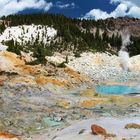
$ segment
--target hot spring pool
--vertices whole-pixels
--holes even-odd
[[[119,86],[113,85],[97,85],[96,87],[96,91],[97,93],[108,94],[120,94],[118,95],[123,94],[137,93],[137,90],[133,87],[128,86],[124,86],[118,85]]]

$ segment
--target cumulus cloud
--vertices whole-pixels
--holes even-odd
[[[90,11],[82,18],[88,19],[92,19],[92,18],[96,20],[100,18],[105,19],[110,17],[108,13],[103,11],[99,9],[94,9]]]
[[[140,1],[138,0],[110,0],[110,3],[115,3],[113,4],[119,3],[123,3],[129,5],[131,5],[140,6]]]
[[[83,18],[89,19],[93,19],[97,20],[100,19],[104,19],[112,17],[116,18],[117,17],[129,16],[137,18],[140,18],[140,0],[132,0],[134,1],[130,0],[110,0],[110,4],[116,4],[117,6],[117,8],[113,11],[109,13],[108,13],[105,11],[103,11],[99,9],[93,9],[86,14],[85,15]]]
[[[127,6],[124,4],[119,4],[118,6],[114,11],[109,14],[106,12],[99,9],[94,9],[87,13],[87,14],[83,17],[87,19],[94,18],[96,20],[101,19],[105,19],[111,17],[115,17],[113,18],[120,16],[126,16]]]
[[[55,6],[61,9],[70,8],[75,8],[76,6],[74,2],[70,3],[67,3],[65,4],[60,1],[56,2]]]
[[[12,14],[18,13],[18,12],[26,9],[30,9],[30,8],[42,10],[47,11],[53,6],[52,2],[47,2],[44,0],[0,0],[0,16]]]

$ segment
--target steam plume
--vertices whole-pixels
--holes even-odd
[[[122,67],[125,71],[129,71],[130,70],[130,66],[131,64],[130,63],[128,50],[127,50],[126,46],[130,44],[131,43],[130,38],[130,34],[128,30],[126,29],[124,30],[123,30],[121,34],[122,38],[122,45],[120,50],[118,54],[120,59],[120,63]]]

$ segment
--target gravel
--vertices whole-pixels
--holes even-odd
[[[107,53],[94,53],[96,54],[90,53],[83,53],[80,58],[76,58],[69,62],[68,65],[73,68],[82,73],[84,73],[91,77],[94,81],[95,80],[103,82],[101,81],[114,81],[119,82],[140,81],[140,72],[138,71],[133,71],[134,67],[131,72],[124,71],[121,67],[119,61],[119,57],[114,55],[111,55]],[[137,64],[135,63],[139,63],[138,60],[140,59],[136,59],[137,57],[139,58],[139,56],[136,56],[132,58],[131,62],[134,62],[131,64],[135,64],[134,66]]]

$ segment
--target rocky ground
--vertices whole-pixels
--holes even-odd
[[[122,70],[117,56],[111,56],[108,54],[84,54],[79,58],[73,58],[72,56],[66,67],[62,68],[52,65],[48,62],[47,66],[43,66],[39,65],[35,66],[26,65],[24,61],[15,54],[7,52],[0,52],[0,66],[1,70],[0,83],[0,138],[3,140],[16,140],[20,139],[27,140],[49,140],[53,139],[60,140],[67,140],[72,139],[78,140],[93,139],[98,140],[109,139],[124,140],[128,139],[138,140],[140,137],[140,131],[139,127],[140,123],[140,98],[137,96],[125,95],[106,95],[97,93],[95,89],[95,85],[100,84],[109,84],[137,85],[139,88],[140,75],[139,71],[140,69],[138,60],[139,56],[131,58],[132,65],[131,72],[126,72]],[[96,135],[92,132],[98,131],[98,127],[91,131],[91,126],[94,124],[101,126],[101,130],[99,130],[99,134]],[[130,125],[130,123],[135,123],[132,127],[138,126],[135,128],[125,128],[126,124]],[[105,133],[101,135],[102,129],[105,129]]]
[[[131,57],[130,60],[129,59],[131,65],[130,66],[130,72],[124,71],[121,66],[119,59],[119,57],[115,55],[111,55],[107,53],[95,53],[97,54],[89,53],[83,53],[81,56],[81,57],[74,59],[73,60],[69,62],[69,66],[80,72],[86,73],[90,77],[94,80],[97,81],[102,82],[100,81],[119,82],[126,82],[131,81],[131,82],[140,80],[140,72],[139,74],[140,69],[139,64],[140,64],[139,60],[140,56],[139,55],[137,56]]]

